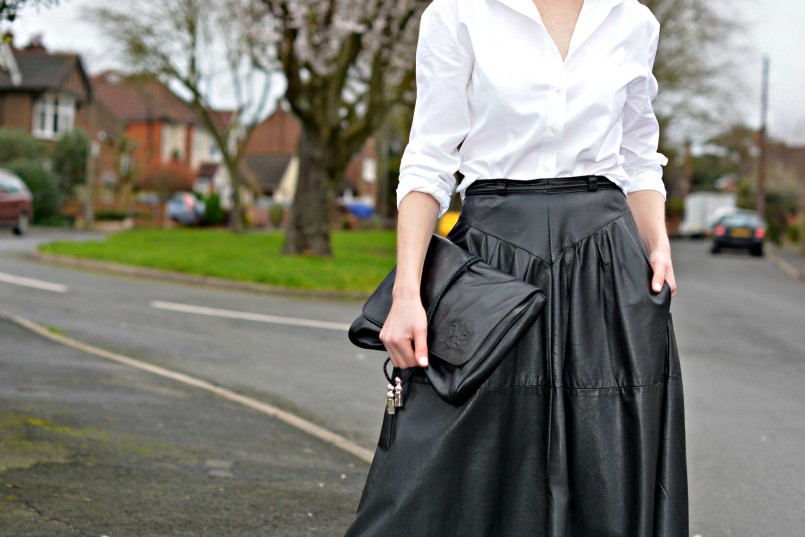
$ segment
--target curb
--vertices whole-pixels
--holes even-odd
[[[222,398],[241,405],[283,422],[353,456],[366,463],[372,463],[374,452],[340,435],[297,415],[270,404],[239,393],[206,380],[117,353],[87,344],[67,336],[50,332],[47,328],[26,318],[0,311],[0,317],[27,329],[40,336],[55,342],[101,358],[132,367],[204,390]]]
[[[768,248],[766,252],[768,259],[787,275],[793,278],[801,281],[805,281],[805,271],[798,269],[793,265],[777,253],[776,247]]]
[[[62,255],[37,252],[29,252],[29,256],[38,261],[64,266],[100,270],[122,274],[130,275],[162,280],[167,280],[198,284],[222,289],[251,291],[262,294],[303,298],[337,299],[355,301],[368,299],[371,294],[358,291],[317,290],[297,289],[223,278],[186,273],[161,269],[150,268]]]

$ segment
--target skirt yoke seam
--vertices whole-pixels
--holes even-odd
[[[562,250],[554,261],[547,260],[524,247],[499,236],[482,228],[465,218],[460,217],[458,221],[460,221],[465,225],[479,231],[511,246],[515,248],[526,252],[535,258],[538,259],[551,266],[561,259],[567,251],[571,249],[576,245],[620,219],[630,212],[628,208],[627,210],[619,214],[592,231],[574,241],[564,249]]]

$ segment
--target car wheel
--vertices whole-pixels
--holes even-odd
[[[28,231],[29,225],[29,218],[27,213],[20,213],[18,217],[17,222],[13,229],[14,235],[24,235]]]
[[[763,247],[761,246],[757,246],[751,248],[750,252],[752,256],[756,256],[759,257],[763,256]]]
[[[714,244],[711,248],[710,250],[711,254],[716,254],[720,253],[720,247]]]

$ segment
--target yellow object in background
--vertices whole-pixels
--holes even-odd
[[[448,211],[437,221],[437,233],[443,237],[445,237],[454,226],[456,223],[460,214],[460,211]]]

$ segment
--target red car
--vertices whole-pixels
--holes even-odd
[[[23,181],[12,171],[0,168],[0,228],[4,227],[11,228],[16,235],[22,235],[27,232],[29,224],[33,217],[32,194]]]

